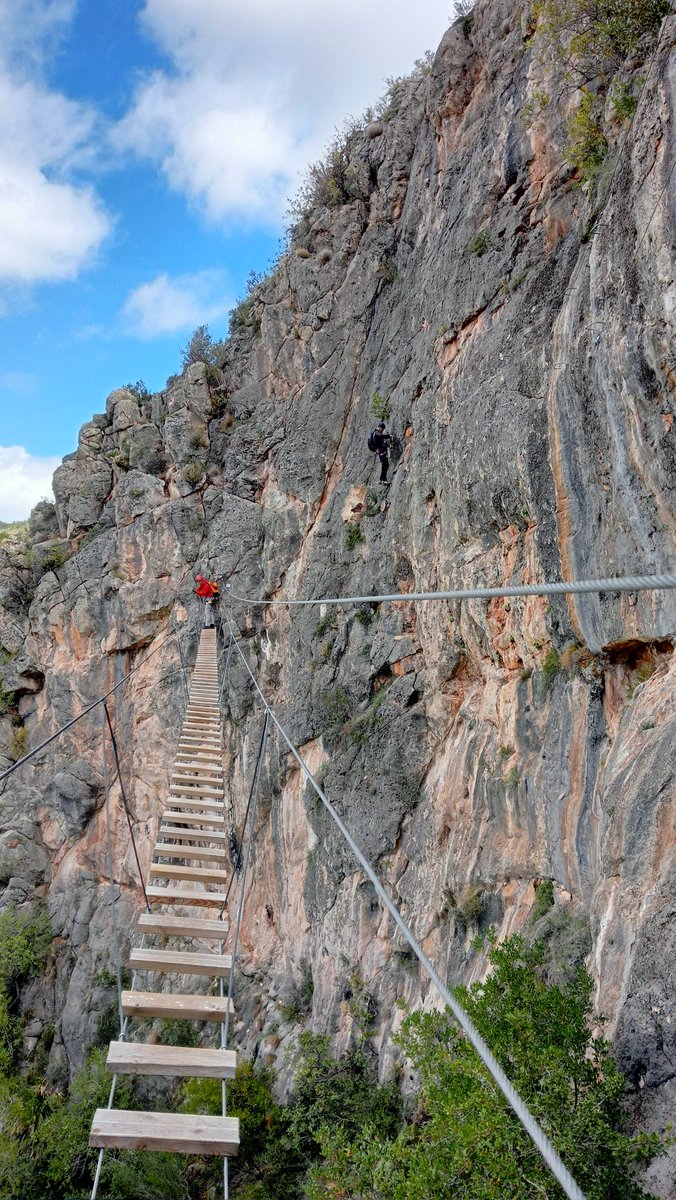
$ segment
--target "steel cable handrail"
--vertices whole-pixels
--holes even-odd
[[[232,621],[228,615],[229,629],[236,648],[266,712],[276,727],[299,766],[304,777],[319,797],[364,872],[374,887],[380,899],[459,1024],[565,1193],[569,1200],[585,1200],[584,1194],[542,1128],[516,1090],[468,1015],[446,986],[404,920],[368,861],[351,835],[334,807],[317,782],[272,710],[249,665],[233,629]]]

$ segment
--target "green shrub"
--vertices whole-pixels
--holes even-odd
[[[151,399],[151,393],[143,380],[140,380],[135,383],[129,383],[124,385],[124,389],[132,394],[142,406],[147,407]]]
[[[316,637],[322,637],[330,629],[335,627],[336,621],[335,613],[330,611],[319,619],[315,627],[314,633]]]
[[[201,325],[196,328],[187,344],[181,351],[181,366],[184,373],[191,365],[202,362],[206,365],[217,365],[222,357],[225,347],[223,342],[214,342],[207,325]],[[168,388],[181,377],[172,375],[167,381]]]
[[[369,605],[362,605],[356,610],[355,615],[356,619],[363,628],[369,628],[373,620],[373,612]]]
[[[390,401],[377,391],[372,395],[371,406],[371,411],[373,416],[382,421],[388,421],[390,414]]]
[[[196,460],[191,460],[182,468],[181,475],[185,482],[192,486],[196,485],[204,478],[205,472],[204,464]]]
[[[479,232],[469,244],[467,248],[469,253],[480,257],[490,249],[496,245],[495,239],[489,228],[484,228]]]
[[[301,1019],[309,1015],[312,1011],[312,1005],[314,990],[314,984],[311,965],[308,959],[302,959],[299,968],[299,980],[294,982],[288,1002],[279,1005],[280,1011],[286,1020],[292,1021]]]
[[[570,120],[566,159],[574,169],[580,172],[584,182],[593,181],[607,156],[609,147],[601,122],[600,102],[589,92],[585,91],[578,107]]]
[[[21,542],[26,540],[29,532],[29,520],[18,521],[7,523],[0,522],[0,542],[11,541]]]
[[[554,647],[550,647],[541,665],[541,672],[547,688],[550,686],[554,678],[560,669],[561,666],[559,654]]]
[[[194,1022],[188,1019],[179,1018],[162,1020],[159,1027],[159,1036],[162,1044],[170,1046],[183,1046],[196,1047],[199,1043],[199,1036]]]
[[[48,549],[39,559],[39,571],[41,576],[51,571],[58,571],[70,557],[70,552],[63,546],[57,545]]]
[[[18,1002],[21,987],[28,981],[38,975],[44,966],[52,940],[52,933],[47,910],[42,904],[30,909],[18,909],[11,904],[0,915],[0,1072],[7,1072],[13,1068],[21,1046],[21,1026],[18,1016]]]
[[[380,1200],[446,1200],[451,1195],[476,1200],[525,1200],[559,1193],[546,1166],[462,1032],[443,1013],[419,1012],[407,1018],[397,1039],[422,1083],[414,1113],[397,1135],[382,1136],[366,1112],[353,1132],[336,1120],[326,1120],[318,1138],[323,1158],[311,1171],[305,1193],[312,1200],[339,1195],[376,1197]],[[530,947],[517,935],[490,949],[491,972],[483,982],[454,991],[524,1100],[544,1126],[589,1200],[640,1200],[647,1196],[636,1179],[637,1167],[650,1161],[660,1149],[659,1135],[628,1136],[623,1100],[625,1082],[611,1059],[608,1044],[590,1033],[593,984],[588,974],[580,969],[566,985],[549,985],[542,974],[545,952],[541,942]]]
[[[614,83],[611,90],[610,99],[612,107],[616,117],[620,120],[630,120],[633,116],[636,110],[638,103],[638,99],[634,92],[632,85],[624,81]]]
[[[364,536],[359,524],[355,522],[349,522],[346,527],[345,534],[345,548],[349,551],[353,550],[357,546],[365,541]]]
[[[11,709],[15,707],[16,700],[16,696],[15,692],[8,689],[1,678],[0,680],[0,716],[5,716]]]
[[[662,19],[671,9],[667,0],[601,0],[538,0],[534,11],[539,20],[538,38],[564,67],[567,78],[587,83],[593,80],[608,80],[629,55],[637,52],[642,42],[646,54],[658,32]]]
[[[530,920],[532,925],[536,922],[543,916],[553,907],[555,902],[553,880],[548,878],[540,881],[536,888],[535,895],[535,901]]]
[[[485,902],[483,889],[479,887],[471,887],[460,899],[458,905],[458,912],[467,927],[478,923],[484,912]]]
[[[517,786],[519,782],[519,772],[517,766],[513,765],[504,777],[504,783],[508,786]]]

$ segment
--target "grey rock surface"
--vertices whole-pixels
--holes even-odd
[[[226,642],[231,628],[278,716],[436,964],[452,983],[480,978],[487,963],[471,946],[475,934],[493,924],[500,936],[528,928],[538,881],[555,880],[558,932],[595,973],[597,1010],[608,1014],[637,1122],[659,1129],[672,1101],[674,1070],[674,703],[676,608],[673,592],[415,605],[409,591],[674,570],[676,556],[673,352],[676,318],[672,195],[675,18],[668,18],[655,64],[650,104],[641,105],[604,207],[594,216],[563,155],[563,113],[554,105],[533,122],[525,117],[539,83],[520,7],[509,0],[477,0],[471,33],[457,23],[446,33],[429,72],[403,84],[396,112],[349,137],[349,161],[359,194],[339,206],[316,208],[299,226],[273,271],[253,292],[250,321],[234,331],[215,374],[199,363],[146,404],[124,389],[113,392],[55,475],[56,515],[40,505],[31,518],[31,548],[0,544],[0,669],[13,703],[0,725],[0,752],[9,763],[13,718],[36,744],[137,668],[110,701],[143,868],[147,867],[181,720],[183,697],[178,651],[193,662],[202,612],[192,590],[196,570],[222,580],[221,626]],[[264,771],[251,885],[245,907],[237,1035],[281,1069],[293,1030],[278,1008],[307,962],[314,981],[312,1022],[346,1044],[352,1027],[344,992],[356,969],[374,996],[382,1071],[392,1066],[396,999],[434,1002],[336,831],[282,744],[272,738]],[[50,1069],[55,1079],[78,1064],[111,995],[93,981],[111,958],[112,925],[101,788],[101,725],[98,711],[84,719],[4,786],[0,836],[11,870],[0,904],[47,894],[61,948],[56,982],[39,1018],[58,1023]],[[225,694],[228,782],[234,833],[241,825],[261,730],[261,710],[239,657],[232,651]],[[112,781],[116,921],[125,948],[139,885],[117,784]],[[388,402],[394,443],[389,490],[381,489],[367,443],[375,393]],[[392,593],[397,603],[262,609],[246,600]],[[668,1196],[668,1166],[650,1176],[656,1195]],[[68,552],[61,566],[38,570],[56,545]]]

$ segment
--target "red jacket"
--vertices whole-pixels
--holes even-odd
[[[204,598],[212,598],[219,595],[219,587],[217,583],[209,581],[200,575],[196,576],[197,586],[195,589],[195,594]]]

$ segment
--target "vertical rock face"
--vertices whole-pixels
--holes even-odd
[[[675,544],[673,189],[674,18],[667,19],[647,90],[590,237],[588,202],[563,158],[561,114],[524,120],[540,81],[519,10],[510,0],[477,0],[471,32],[450,28],[428,72],[403,85],[388,119],[350,137],[346,151],[356,198],[308,213],[271,276],[254,291],[219,373],[196,364],[166,392],[147,400],[115,391],[54,477],[55,511],[42,504],[32,515],[32,550],[7,543],[0,551],[0,623],[4,684],[33,746],[138,667],[109,700],[143,864],[148,861],[183,701],[177,646],[192,661],[200,615],[191,580],[200,567],[228,582],[233,603],[222,611],[275,710],[435,963],[452,982],[478,977],[486,964],[471,940],[491,923],[500,936],[529,926],[538,881],[554,879],[559,923],[573,956],[587,954],[643,1120],[658,1124],[673,1101],[674,830],[674,593],[416,605],[405,598],[413,591],[674,570]],[[351,1023],[344,1001],[358,972],[376,999],[383,1070],[389,1061],[396,997],[435,1003],[327,816],[316,804],[284,746],[273,742],[265,769],[243,933],[243,957],[242,1034],[248,1047],[283,1054],[293,982],[312,968],[314,1022],[347,1039]],[[35,988],[25,1001],[37,1020],[61,1016],[50,1071],[79,1063],[106,997],[96,980],[111,958],[111,911],[105,851],[99,709],[14,775],[2,798],[3,903],[46,894],[62,946],[53,991]],[[237,653],[229,657],[227,753],[234,827],[239,830],[261,730],[260,708]],[[120,797],[114,787],[115,907],[121,932],[140,898]],[[380,489],[367,443],[374,393],[387,400],[395,445],[389,490]],[[252,607],[238,598],[366,595],[399,592],[399,602],[318,608]],[[1,725],[7,752],[14,734],[9,716]]]

